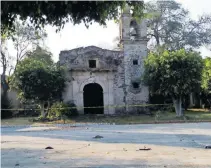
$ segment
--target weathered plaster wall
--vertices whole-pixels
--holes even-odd
[[[141,81],[142,76],[144,72],[144,59],[146,58],[147,54],[147,43],[148,39],[146,37],[147,30],[146,21],[144,20],[138,22],[132,18],[131,13],[130,15],[130,10],[126,10],[123,14],[121,18],[121,22],[120,29],[122,31],[122,35],[120,39],[122,46],[123,44],[124,62],[124,66],[125,90],[125,97],[126,104],[130,105],[147,103],[149,95],[148,91],[148,87],[144,86]],[[126,112],[138,112],[141,108],[128,107]],[[139,84],[139,88],[134,88],[133,83]],[[133,62],[134,60],[138,62],[137,65],[134,65]]]
[[[147,103],[148,101],[148,95],[149,95],[148,91],[148,87],[144,86],[141,81],[142,76],[144,71],[144,60],[147,55],[146,44],[147,43],[141,42],[137,42],[125,41],[124,44],[124,64],[125,70],[124,68],[125,82],[127,95],[126,96],[126,104],[131,105]],[[128,112],[133,112],[135,113],[142,109],[139,107],[129,107],[127,108]],[[139,88],[134,88],[132,83],[135,82],[139,84]],[[133,65],[133,60],[137,60],[138,64],[137,65]]]
[[[9,90],[7,93],[8,98],[10,101],[13,109],[14,108],[19,108],[21,104],[20,105],[20,100],[18,98],[18,93],[17,92],[13,90]],[[1,86],[1,96],[3,93],[3,89]]]
[[[100,85],[103,89],[104,106],[109,106],[114,105],[113,85],[114,83],[113,73],[109,72],[95,72],[90,75],[90,72],[75,71],[77,72],[72,72],[72,77],[75,79],[67,85],[67,88],[68,92],[64,92],[64,100],[65,102],[70,101],[74,101],[74,102],[79,108],[78,108],[79,112],[83,114],[83,108],[80,108],[84,106],[83,97],[83,92],[84,86],[90,83],[96,83]],[[105,108],[104,111],[105,114],[114,114],[114,110],[111,108]]]
[[[133,81],[138,81],[139,78],[140,80],[142,76],[144,71],[144,60],[147,55],[147,52],[145,44],[133,44],[129,43],[131,44],[124,44],[124,55],[125,73],[125,83],[128,87],[128,92],[132,92],[137,94],[133,94],[133,96],[137,95],[140,96],[138,100],[143,101],[147,99],[148,98],[148,94],[146,87],[145,88],[141,82],[140,83],[140,89],[136,90],[135,88],[133,91],[132,85],[131,85]],[[133,65],[133,60],[138,60],[138,65]],[[147,93],[145,93],[146,91]]]
[[[67,86],[65,91],[63,95],[64,101],[68,101],[73,100],[78,107],[83,106],[83,89],[85,85],[91,83],[95,82],[101,85],[103,89],[104,97],[104,106],[123,105],[130,105],[148,103],[148,88],[141,83],[141,78],[144,71],[144,60],[147,55],[146,23],[143,19],[140,23],[135,24],[137,25],[136,29],[137,35],[132,41],[130,35],[130,31],[132,18],[128,10],[125,11],[127,12],[122,15],[120,27],[120,40],[123,46],[123,51],[114,51],[102,49],[94,46],[91,46],[83,48],[83,47],[75,49],[68,51],[61,51],[60,56],[60,65],[66,65],[67,69],[67,75],[70,82],[67,82]],[[104,111],[105,114],[109,114],[129,112],[138,112],[139,108],[130,107],[125,110],[124,106],[121,108],[105,108]],[[89,60],[96,60],[96,68],[89,68],[88,64]],[[135,80],[139,83],[139,88],[135,88],[133,84]],[[133,60],[137,60],[139,64],[135,65],[133,64]],[[83,109],[79,108],[78,110],[83,114]]]
[[[83,101],[83,90],[84,86],[90,83],[96,83],[100,84],[103,89],[104,106],[111,106],[115,105],[117,100],[116,97],[117,95],[115,93],[121,92],[121,89],[115,87],[116,83],[117,83],[116,78],[118,75],[119,65],[123,63],[119,57],[123,57],[122,52],[116,51],[104,50],[97,47],[91,46],[89,47],[76,49],[69,51],[65,51],[61,52],[60,57],[60,63],[66,65],[67,69],[66,75],[69,79],[69,82],[67,82],[65,90],[63,94],[63,98],[65,102],[69,101],[73,101],[78,107],[79,112],[83,114],[84,113],[83,108],[79,108],[84,106]],[[115,109],[113,108],[104,108],[104,114],[115,114]],[[89,59],[96,60],[96,68],[89,68],[88,63]],[[121,72],[123,70],[120,68]]]

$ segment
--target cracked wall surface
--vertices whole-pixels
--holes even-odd
[[[126,100],[126,104],[139,104],[145,102],[147,95],[146,88],[142,87],[137,90],[131,89],[131,80],[140,76],[143,70],[143,66],[139,65],[133,66],[132,63],[133,59],[138,59],[139,63],[144,61],[138,57],[139,52],[135,52],[132,50],[140,50],[144,53],[145,51],[140,49],[140,47],[136,48],[132,46],[128,46],[122,51],[114,51],[102,49],[94,46],[91,46],[83,48],[79,48],[68,51],[62,51],[60,54],[60,65],[66,66],[66,75],[69,80],[66,82],[66,86],[65,90],[63,94],[63,98],[65,102],[72,101],[79,107],[78,109],[81,114],[83,114],[83,106],[83,89],[86,84],[93,83],[97,83],[101,85],[103,89],[104,99],[104,106],[109,106],[120,105],[124,106]],[[104,114],[108,114],[123,113],[125,109],[124,107],[119,108],[104,108]],[[89,68],[88,63],[89,60],[96,60],[96,68]],[[125,88],[127,93],[126,99],[125,97]],[[125,83],[129,85],[129,87],[125,87]],[[124,59],[127,55],[128,59]]]
[[[83,90],[84,86],[90,83],[98,83],[103,88],[103,92],[104,106],[123,106],[117,108],[111,107],[113,108],[104,107],[104,114],[136,113],[143,109],[139,107],[128,107],[128,105],[137,105],[144,104],[148,102],[148,87],[143,85],[141,81],[142,75],[144,72],[144,60],[147,55],[146,21],[143,21],[137,24],[138,28],[138,32],[137,36],[134,41],[130,39],[130,22],[134,21],[129,13],[122,15],[120,27],[120,42],[124,48],[120,51],[116,51],[104,49],[94,46],[82,47],[70,50],[62,51],[61,50],[59,59],[60,61],[60,65],[64,65],[67,69],[66,74],[69,80],[67,81],[65,90],[63,94],[63,98],[65,102],[69,101],[73,101],[76,105],[80,113],[83,114],[84,113],[83,108],[79,108],[84,106],[83,99]],[[96,60],[96,68],[90,68],[89,66],[89,60]]]

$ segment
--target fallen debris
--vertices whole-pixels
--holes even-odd
[[[46,157],[39,157],[39,159],[46,159]]]
[[[124,151],[127,151],[127,149],[123,148]]]
[[[205,149],[211,149],[211,145],[207,145],[206,147],[205,145]]]
[[[1,141],[1,143],[6,143],[10,141],[8,141]]]
[[[44,149],[55,149],[53,147],[49,146]]]
[[[135,151],[146,150],[151,150],[151,148],[146,148],[144,145],[144,148],[140,148],[137,150]]]
[[[92,138],[96,139],[100,139],[104,137],[103,136],[97,135],[96,136]]]

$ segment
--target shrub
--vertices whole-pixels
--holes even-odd
[[[38,104],[34,101],[32,100],[26,100],[22,101],[22,106],[24,110],[19,111],[16,115],[18,117],[27,117],[25,116],[35,117],[39,116],[40,112],[40,108]]]
[[[8,94],[2,94],[1,97],[1,109],[11,109],[12,107],[11,101],[9,99],[7,95]],[[11,110],[1,110],[1,117],[2,119],[7,118],[8,118],[12,117],[13,113]]]
[[[66,103],[60,102],[55,102],[51,107],[50,111],[48,113],[48,118],[53,119],[59,119],[64,118],[64,116],[68,117],[69,118],[73,116],[79,115],[78,114],[78,112],[76,108],[71,109],[73,108],[70,107],[76,107],[76,105],[74,103],[70,102]]]
[[[67,105],[61,102],[55,102],[51,107],[48,113],[48,118],[54,119],[59,118],[66,113],[67,113],[68,110]]]
[[[172,105],[173,106],[169,106],[165,109],[168,109],[165,111],[174,112],[175,112],[175,107]]]
[[[77,116],[78,115],[78,111],[75,104],[73,102],[69,101],[68,103],[67,101],[68,108],[71,108],[68,110],[72,111],[70,113],[70,117],[73,116]]]

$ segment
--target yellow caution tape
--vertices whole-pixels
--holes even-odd
[[[44,110],[59,109],[77,109],[92,108],[115,108],[130,107],[142,107],[157,106],[169,106],[174,104],[137,104],[135,105],[116,105],[100,106],[87,107],[81,106],[74,107],[58,108],[48,108]],[[19,111],[24,110],[41,110],[40,108],[38,109],[26,109],[20,108],[18,109],[0,109],[3,110],[13,111],[18,110],[18,111],[21,110]]]

